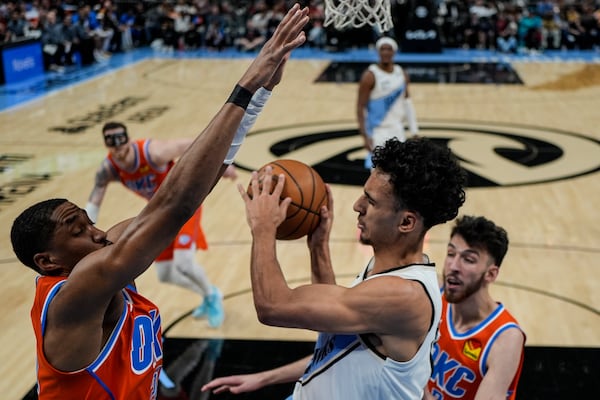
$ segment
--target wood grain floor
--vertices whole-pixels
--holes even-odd
[[[516,315],[527,333],[528,345],[600,347],[600,279],[598,274],[600,250],[600,178],[600,140],[598,104],[600,97],[600,66],[574,63],[514,64],[525,85],[467,85],[413,84],[412,91],[415,107],[425,135],[440,136],[439,126],[508,126],[560,146],[564,153],[556,162],[521,170],[500,164],[491,173],[475,162],[470,166],[484,175],[489,172],[510,185],[470,188],[461,214],[485,215],[507,229],[512,244],[492,293]],[[0,303],[1,339],[0,392],[5,399],[18,399],[35,383],[34,340],[29,319],[35,274],[17,262],[10,247],[9,230],[14,218],[24,207],[48,197],[65,197],[83,206],[92,187],[93,174],[104,153],[99,128],[109,118],[126,122],[133,138],[161,138],[193,136],[200,132],[228,95],[237,78],[245,69],[250,60],[154,60],[145,61],[82,83],[17,108],[0,113],[0,227]],[[152,267],[137,281],[141,292],[149,295],[159,306],[170,336],[310,340],[316,336],[311,332],[263,327],[256,319],[250,291],[249,272],[250,237],[241,200],[233,181],[221,181],[205,203],[204,225],[211,248],[196,255],[211,279],[225,294],[226,321],[217,331],[185,315],[200,302],[198,296],[180,288],[159,283]],[[267,146],[285,135],[306,133],[306,125],[353,127],[356,84],[313,83],[328,63],[323,60],[291,60],[281,83],[252,131],[268,133],[261,138],[249,140],[238,156],[244,165],[255,168],[275,158]],[[361,191],[360,187],[333,184],[336,220],[331,242],[334,265],[341,284],[349,283],[370,256],[370,250],[356,243],[356,216],[351,206]],[[115,184],[110,187],[97,224],[103,228],[132,215],[142,207],[144,202]],[[306,282],[309,277],[305,243],[301,240],[279,243],[279,257],[291,286]],[[449,224],[432,229],[428,236],[427,253],[441,266],[450,228]],[[491,156],[477,153],[482,146],[459,135],[451,145],[455,153],[488,160]],[[318,162],[331,153],[332,147],[317,146],[288,155],[310,163]],[[361,147],[359,136],[328,143],[342,148]],[[587,171],[597,169],[594,173],[558,179],[564,171]],[[585,137],[583,142],[566,140],[555,132],[569,132],[568,138]],[[250,174],[240,168],[238,182],[246,184]]]

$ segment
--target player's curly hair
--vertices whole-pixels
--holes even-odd
[[[52,214],[56,208],[67,201],[66,199],[58,198],[47,200],[34,204],[22,212],[14,221],[11,230],[11,240],[14,252],[21,263],[41,274],[48,275],[36,265],[34,259],[35,254],[46,251],[53,237],[56,226],[56,222],[51,219]]]
[[[487,251],[494,260],[496,266],[500,266],[508,250],[509,240],[506,230],[484,217],[464,216],[457,220],[455,225],[452,230],[450,237],[456,234],[460,235],[470,247],[480,248]]]
[[[379,146],[374,149],[372,158],[374,167],[390,175],[390,180],[400,209],[404,208],[418,212],[422,217],[426,229],[453,219],[457,216],[458,210],[465,201],[465,194],[466,174],[448,148],[438,145],[426,138],[420,137],[413,137],[402,143],[396,138],[389,139],[384,146]]]

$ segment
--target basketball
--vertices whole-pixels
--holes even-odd
[[[285,174],[285,183],[280,200],[290,197],[292,201],[287,210],[286,218],[277,229],[276,238],[280,240],[292,240],[300,238],[314,232],[320,221],[320,210],[322,206],[327,204],[327,193],[325,184],[320,175],[310,166],[297,160],[282,159],[271,162],[258,169],[259,183],[266,167],[270,165],[273,170],[273,177],[272,190],[276,184],[278,175]],[[247,192],[252,198],[252,190],[250,185]]]

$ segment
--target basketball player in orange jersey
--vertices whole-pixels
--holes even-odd
[[[439,339],[433,349],[434,370],[429,382],[425,399],[515,399],[524,356],[525,335],[515,319],[502,304],[493,300],[489,293],[489,285],[497,279],[500,267],[508,248],[508,239],[506,231],[483,217],[464,216],[458,219],[452,230],[443,271],[443,305]]]
[[[108,153],[95,174],[95,183],[85,208],[92,221],[97,221],[100,207],[110,182],[120,181],[125,187],[147,200],[151,198],[172,168],[175,160],[181,156],[195,139],[188,138],[160,140],[152,139],[130,140],[126,126],[119,122],[107,122],[102,129],[103,138]],[[177,285],[194,291],[203,297],[203,301],[191,314],[197,318],[206,316],[210,327],[216,328],[220,326],[224,318],[221,294],[217,287],[211,284],[202,266],[197,263],[195,256],[197,249],[207,250],[208,246],[201,224],[202,205],[183,227],[175,239],[157,258],[154,264],[160,281]],[[222,176],[235,179],[235,169],[231,164]],[[264,102],[262,98],[257,113],[251,116],[253,123]],[[249,130],[252,124],[241,124],[240,128]]]
[[[409,76],[400,66],[394,63],[394,57],[398,48],[397,43],[391,37],[381,37],[375,45],[379,58],[378,64],[371,64],[363,73],[359,82],[356,113],[359,127],[359,132],[364,140],[364,146],[368,153],[365,159],[365,168],[372,168],[371,153],[376,146],[382,146],[390,137],[395,137],[404,142],[407,137],[403,123],[407,123],[411,137],[418,134],[418,127],[415,110],[409,92]]]
[[[90,400],[103,399],[127,400],[156,399],[163,356],[160,314],[156,306],[135,291],[133,283],[171,242],[185,223],[202,203],[227,167],[232,163],[245,135],[235,135],[254,93],[280,75],[289,53],[306,41],[303,29],[308,21],[308,8],[301,9],[296,3],[289,11],[240,79],[226,102],[175,165],[161,186],[135,218],[122,222],[105,232],[95,227],[83,209],[65,199],[50,199],[35,204],[23,211],[14,221],[11,230],[11,241],[15,254],[22,263],[39,274],[31,317],[36,340],[38,399]]]

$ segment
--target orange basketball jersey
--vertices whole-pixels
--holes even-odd
[[[106,156],[114,173],[127,188],[148,200],[152,197],[164,180],[174,165],[174,162],[170,162],[162,169],[153,163],[149,156],[148,149],[150,139],[133,141],[133,146],[135,157],[135,167],[131,170],[122,169],[115,161],[110,153]],[[201,226],[201,212],[202,206],[200,206],[196,212],[182,228],[175,240],[157,257],[156,261],[171,260],[173,257],[173,249],[189,249],[193,243],[196,248],[206,250],[208,246],[205,235]]]
[[[48,306],[67,279],[67,277],[37,277],[35,298],[31,313],[32,322],[36,338],[38,399],[42,400],[46,399],[109,400],[146,399],[157,399],[158,381],[163,362],[161,323],[159,311],[155,305],[131,288],[123,289],[121,293],[126,303],[121,316],[110,337],[98,356],[89,366],[81,370],[72,372],[62,372],[52,367],[44,355],[43,340]]]
[[[106,156],[114,172],[125,186],[134,192],[148,200],[152,197],[162,183],[175,163],[171,161],[165,168],[161,169],[157,166],[153,164],[148,155],[148,147],[151,140],[138,140],[133,142],[133,147],[135,154],[135,167],[131,170],[122,169],[115,161],[110,153]]]
[[[433,349],[433,373],[428,383],[428,389],[436,399],[461,399],[465,400],[474,399],[478,388],[487,370],[487,356],[497,336],[507,329],[521,329],[515,319],[499,302],[497,307],[487,318],[471,329],[463,333],[457,332],[453,325],[452,312],[452,307],[442,295],[443,304],[439,338]],[[520,364],[507,393],[505,398],[513,400],[516,398],[516,390],[523,363],[523,352],[521,352]]]

